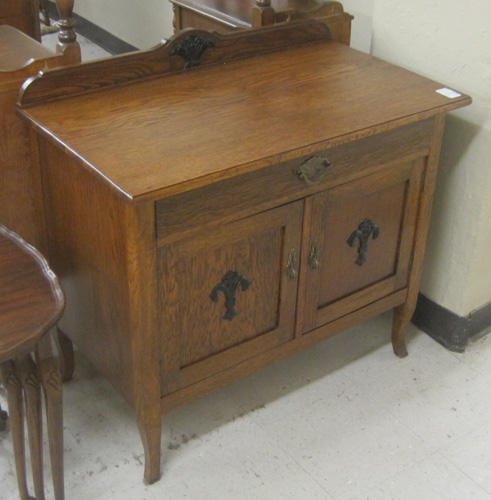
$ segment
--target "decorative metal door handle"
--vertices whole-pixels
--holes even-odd
[[[365,255],[368,249],[368,241],[371,235],[373,240],[377,239],[380,233],[379,227],[375,224],[369,219],[365,219],[358,227],[350,236],[347,242],[350,247],[353,247],[357,238],[359,239],[358,257],[355,263],[361,267],[366,261],[366,257]]]
[[[330,165],[329,159],[315,156],[309,159],[296,169],[295,173],[300,179],[304,180],[307,184],[312,185],[319,184]]]
[[[222,319],[231,320],[238,314],[235,309],[236,299],[235,295],[238,286],[241,285],[243,291],[247,290],[251,284],[251,280],[235,271],[229,271],[222,279],[221,283],[217,284],[212,290],[210,294],[210,299],[215,302],[218,302],[218,294],[221,290],[225,296],[225,302],[226,312]]]
[[[286,269],[288,279],[293,280],[297,277],[297,265],[298,263],[296,250],[295,249],[291,249],[288,257]]]

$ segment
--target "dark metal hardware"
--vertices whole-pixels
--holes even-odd
[[[350,247],[353,247],[357,238],[359,240],[358,257],[355,263],[361,267],[366,261],[366,257],[365,255],[368,249],[368,241],[371,235],[373,240],[379,237],[380,232],[379,227],[375,224],[369,219],[365,219],[358,227],[350,236],[347,242]]]
[[[310,269],[313,271],[319,269],[320,265],[320,251],[319,249],[317,240],[312,243],[309,259]]]
[[[235,295],[238,286],[240,285],[243,291],[247,290],[251,284],[251,280],[235,271],[229,271],[222,279],[221,283],[217,284],[212,290],[210,294],[211,301],[218,302],[218,294],[221,290],[225,296],[225,304],[226,312],[222,319],[231,320],[238,314],[235,309],[236,299]]]
[[[199,66],[201,57],[208,48],[214,47],[214,42],[210,39],[196,35],[190,35],[177,43],[170,53],[170,55],[180,55],[186,62],[184,68],[186,69]]]
[[[286,269],[287,275],[290,280],[294,280],[297,276],[297,267],[298,263],[297,254],[295,249],[291,249],[288,257]]]
[[[310,185],[315,185],[319,183],[322,179],[330,164],[329,159],[315,156],[309,159],[296,169],[295,174],[301,179]]]

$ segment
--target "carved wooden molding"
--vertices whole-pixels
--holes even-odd
[[[176,44],[170,53],[170,55],[180,55],[186,62],[184,68],[186,69],[199,66],[201,64],[200,60],[207,49],[214,47],[215,43],[210,38],[194,34],[189,34],[180,40],[178,44]]]
[[[328,27],[320,22],[310,20],[271,26],[255,30],[246,30],[226,35],[200,30],[184,30],[177,33],[166,42],[146,51],[140,51],[113,58],[68,67],[55,71],[46,71],[41,75],[30,79],[24,84],[19,97],[20,107],[26,107],[45,100],[60,99],[79,94],[146,78],[178,72],[186,69],[187,60],[175,56],[177,47],[181,46],[183,40],[192,36],[205,38],[214,44],[213,50],[207,50],[199,59],[201,65],[221,64],[233,60],[287,49],[312,42],[331,41],[332,37]]]

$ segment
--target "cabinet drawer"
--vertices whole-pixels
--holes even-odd
[[[157,238],[163,243],[172,242],[207,227],[233,220],[292,201],[360,177],[398,160],[405,159],[409,160],[428,155],[433,127],[433,118],[400,128],[322,150],[291,160],[275,164],[266,168],[221,181],[157,201],[156,206]],[[312,157],[328,158],[330,164],[320,182],[312,185],[307,183],[296,175],[297,169]]]

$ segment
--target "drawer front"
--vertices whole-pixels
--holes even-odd
[[[211,184],[207,186],[159,200],[156,204],[157,238],[164,244],[180,239],[208,227],[240,218],[310,195],[341,183],[348,182],[403,158],[409,159],[426,155],[429,150],[433,127],[433,120],[431,119],[341,145],[325,150],[320,150],[310,155],[275,164],[260,170]],[[330,163],[323,175],[315,170],[300,177],[297,172],[300,168],[308,168],[311,157],[326,158]]]

